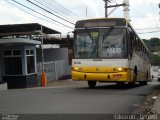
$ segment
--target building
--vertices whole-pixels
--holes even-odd
[[[28,24],[22,24],[4,25],[0,25],[0,83],[7,82],[9,90],[11,88],[22,88],[38,86],[40,85],[40,74],[42,69],[41,64],[43,63],[45,65],[49,64],[45,62],[50,62],[50,63],[56,60],[59,61],[59,60],[63,60],[65,64],[61,65],[63,70],[64,71],[68,71],[68,62],[67,53],[64,55],[64,51],[68,50],[67,48],[65,49],[46,49],[45,48],[43,52],[41,45],[44,43],[47,44],[46,40],[47,41],[52,42],[52,44],[56,44],[56,41],[60,42],[61,38],[55,38],[52,36],[55,34],[61,34],[60,32],[49,28],[37,23],[32,23]],[[64,72],[63,73],[63,74],[57,77],[61,77],[68,73]],[[62,52],[64,57],[60,57],[61,56]],[[54,68],[56,72],[60,72]],[[56,59],[56,57],[55,53],[58,55]],[[49,78],[53,80],[55,79],[53,78]],[[54,38],[54,42],[51,38],[53,39]],[[47,67],[44,68],[47,70]],[[42,57],[44,54],[44,58]],[[49,76],[48,74],[47,77]]]

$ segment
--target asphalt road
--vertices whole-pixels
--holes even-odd
[[[113,84],[97,86],[96,89],[90,89],[87,87],[72,87],[63,87],[57,88],[59,87],[53,88],[55,87],[45,88],[23,89],[8,90],[6,91],[0,91],[0,113],[4,113],[15,114],[40,114],[52,114],[56,115],[61,114],[65,115],[70,114],[85,115],[95,115],[98,117],[99,114],[103,115],[116,114],[131,114],[138,105],[141,105],[145,97],[146,96],[156,87],[158,83],[152,83],[146,86],[137,86],[133,88],[125,88],[119,87],[115,84]],[[64,119],[68,117],[64,116]],[[75,116],[76,118],[77,120],[77,116]]]

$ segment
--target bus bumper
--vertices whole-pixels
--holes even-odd
[[[128,73],[129,72],[125,72],[111,73],[86,73],[74,71],[72,71],[72,80],[81,81],[88,81],[92,80],[102,82],[129,82]]]

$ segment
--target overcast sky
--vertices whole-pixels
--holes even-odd
[[[73,31],[74,25],[70,23],[74,23],[78,20],[82,19],[100,17],[104,17],[104,1],[102,0],[29,0],[40,6],[53,13],[52,15],[48,13],[41,9],[35,6],[26,0],[0,0],[0,14],[1,18],[0,20],[0,24],[11,24],[32,23],[39,23],[56,30],[62,32],[62,34],[66,35],[69,31]],[[149,39],[153,37],[157,37],[160,38],[160,18],[159,11],[160,13],[160,8],[158,8],[158,3],[160,3],[160,0],[129,0],[130,6],[130,14],[131,24],[142,39]],[[114,11],[109,17],[123,17],[123,7],[120,7]],[[113,2],[110,3],[110,5],[115,5],[113,4],[119,3],[121,4],[123,0],[109,0]],[[55,17],[53,14],[56,14],[58,16],[65,19],[66,20],[70,22],[68,22],[64,21],[59,18]],[[13,1],[16,1],[20,3],[21,4],[19,4]],[[113,10],[110,7],[109,11]],[[59,23],[56,22],[58,21]]]

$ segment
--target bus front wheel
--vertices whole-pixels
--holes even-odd
[[[91,88],[95,88],[96,84],[96,81],[88,81],[88,86]]]

